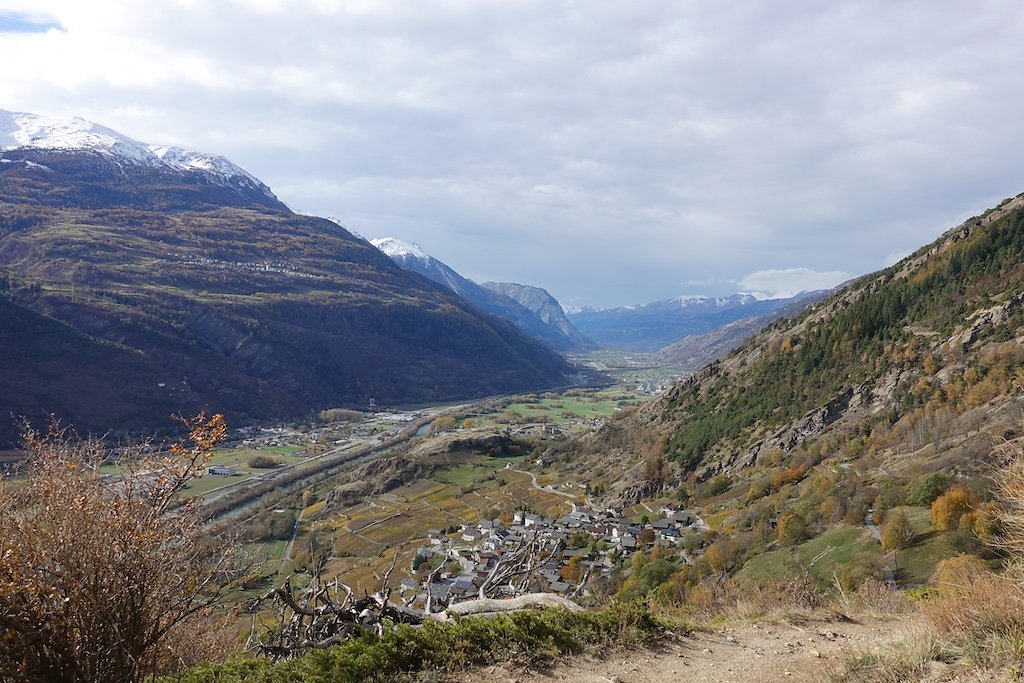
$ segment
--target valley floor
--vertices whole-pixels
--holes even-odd
[[[614,683],[693,681],[705,683],[795,681],[817,682],[838,679],[848,658],[882,648],[920,627],[914,617],[904,616],[899,618],[817,621],[799,624],[746,624],[667,638],[649,648],[616,651],[603,658],[587,656],[574,657],[544,671],[525,671],[509,666],[489,667],[469,672],[458,679],[461,683],[485,680],[497,683],[551,683],[555,681],[571,681],[575,683]]]

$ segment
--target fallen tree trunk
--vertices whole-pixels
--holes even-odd
[[[484,596],[452,605],[437,613],[432,610],[431,588],[434,578],[445,568],[443,563],[434,569],[428,578],[426,608],[421,610],[391,601],[390,577],[397,565],[398,555],[397,551],[382,578],[380,591],[356,599],[353,589],[336,579],[325,583],[321,578],[325,557],[312,569],[310,583],[296,594],[290,577],[279,587],[270,590],[251,604],[253,618],[247,648],[258,651],[276,660],[292,658],[307,650],[327,648],[362,632],[372,632],[380,635],[399,624],[420,625],[427,621],[446,622],[469,616],[488,617],[529,609],[562,608],[575,612],[584,611],[577,603],[560,595],[548,593],[531,593],[501,599]],[[542,550],[532,543],[513,555],[513,563],[506,565],[515,571],[500,574],[504,579],[523,573],[528,575],[539,566],[534,559]],[[278,606],[269,624],[263,620],[261,604],[271,600]],[[493,580],[502,568],[500,563],[487,579]],[[525,573],[517,569],[520,563],[525,563]],[[541,564],[551,557],[549,552]]]
[[[531,609],[561,607],[576,612],[584,611],[578,604],[559,595],[547,593],[529,593],[514,598],[504,599],[484,598],[467,601],[449,606],[437,616],[447,615],[462,616],[478,615],[488,613],[500,613]]]

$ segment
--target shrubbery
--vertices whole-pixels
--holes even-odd
[[[222,529],[210,528],[195,500],[181,504],[176,494],[181,485],[204,470],[212,449],[227,430],[222,416],[189,420],[191,447],[172,446],[172,457],[156,461],[143,446],[127,449],[119,455],[130,471],[113,481],[99,475],[98,466],[110,455],[100,443],[80,440],[54,426],[46,435],[25,431],[30,473],[23,482],[0,481],[0,649],[0,680],[30,683],[89,681],[136,681],[191,659],[210,628],[205,609],[219,601],[228,582],[236,573],[230,561],[233,543]]]
[[[250,468],[259,469],[272,469],[279,466],[280,462],[270,456],[259,454],[253,456],[248,459],[247,463]]]
[[[379,637],[368,635],[322,651],[316,651],[296,660],[275,664],[267,660],[237,658],[226,663],[199,666],[172,679],[176,683],[243,683],[253,681],[265,683],[355,683],[366,681],[390,681],[402,673],[443,669],[447,671],[513,660],[519,665],[526,666],[548,662],[563,655],[581,652],[589,648],[636,643],[652,637],[665,627],[646,609],[638,604],[616,604],[602,611],[570,612],[565,610],[525,611],[488,618],[466,618],[456,623],[428,623],[420,628],[402,626]]]

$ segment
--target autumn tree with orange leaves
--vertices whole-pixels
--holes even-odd
[[[54,425],[44,435],[26,428],[23,434],[27,453],[23,475],[0,484],[0,681],[52,683],[92,681],[132,682],[171,668],[180,653],[167,651],[171,642],[184,643],[179,630],[190,629],[198,636],[199,617],[222,597],[231,577],[232,540],[207,524],[195,499],[182,503],[176,492],[191,479],[204,473],[214,446],[224,437],[226,426],[222,415],[181,420],[190,431],[188,445],[173,445],[167,458],[154,455],[149,443],[127,448],[117,456],[127,469],[122,477],[101,476],[98,467],[112,455],[98,440],[84,440]]]

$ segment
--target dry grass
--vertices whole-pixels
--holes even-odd
[[[911,601],[901,592],[890,590],[881,583],[865,582],[857,592],[846,595],[839,592],[822,591],[819,583],[810,576],[797,576],[757,583],[738,583],[727,581],[686,587],[683,604],[672,606],[661,603],[653,608],[659,616],[706,627],[753,622],[799,624],[861,618],[885,619],[908,613],[912,607]]]
[[[940,636],[930,624],[922,621],[915,621],[894,634],[894,640],[883,649],[863,654],[853,655],[829,675],[831,680],[853,683],[899,683],[921,680],[936,668],[935,664],[944,662],[955,657],[946,640]]]
[[[922,611],[939,634],[950,638],[983,637],[993,634],[1010,633],[1024,625],[1024,596],[1020,589],[1020,569],[1014,568],[1000,575],[985,571],[971,578],[964,585],[948,587],[939,598],[926,601],[922,604]]]
[[[903,591],[890,589],[883,581],[864,581],[855,592],[848,594],[840,594],[837,603],[844,613],[883,618],[888,616],[901,615],[911,612],[914,608],[913,602]]]
[[[776,621],[795,622],[814,620],[826,610],[830,611],[832,601],[829,595],[822,593],[816,581],[808,577],[794,577],[745,587],[733,595],[733,602],[724,609],[724,616],[745,621]]]
[[[1024,564],[1021,559],[1024,554],[1024,456],[1016,452],[995,478],[999,489],[1000,517],[1003,533],[1000,545],[1016,559],[1000,574],[989,571],[979,562],[961,557],[944,561],[935,574],[942,581],[935,586],[936,594],[923,601],[920,608],[922,624],[885,650],[851,658],[835,676],[835,680],[869,683],[884,681],[945,680],[1020,680],[1024,674]]]

